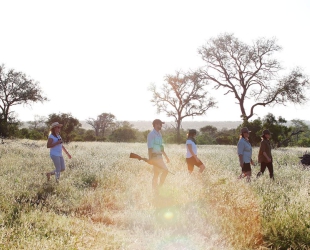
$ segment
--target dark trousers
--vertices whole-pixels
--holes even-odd
[[[269,173],[271,179],[274,179],[273,167],[273,163],[272,162],[266,163],[267,162],[262,162],[261,165],[260,171],[257,175],[257,177],[261,176],[265,171],[267,166]]]

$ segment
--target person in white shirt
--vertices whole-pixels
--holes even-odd
[[[62,139],[60,135],[60,130],[63,125],[58,123],[59,122],[55,122],[51,124],[51,130],[48,139],[47,144],[47,148],[50,148],[50,156],[55,166],[55,170],[46,173],[47,179],[49,182],[51,175],[55,175],[56,181],[57,183],[59,180],[60,176],[60,172],[61,172],[65,170],[65,166],[64,157],[63,159],[62,151],[64,151],[71,160],[71,156],[62,143],[63,143]]]
[[[166,165],[164,161],[163,160],[163,155],[166,159],[167,163],[171,162],[170,161],[164,150],[162,135],[161,135],[160,131],[164,122],[158,119],[155,119],[152,124],[153,124],[154,129],[148,134],[147,139],[149,162],[153,167],[153,171],[154,173],[152,181],[152,185],[153,191],[157,194],[158,190],[159,189],[157,188],[162,186],[165,180],[168,173],[168,170]],[[159,184],[158,181],[158,177],[159,179]]]
[[[192,173],[194,169],[194,166],[196,166],[200,169],[199,172],[201,173],[205,170],[205,166],[202,162],[197,156],[197,147],[195,137],[197,133],[198,132],[194,129],[190,129],[188,133],[188,136],[186,142],[186,150],[187,148],[186,156],[186,160],[188,168],[189,173]]]

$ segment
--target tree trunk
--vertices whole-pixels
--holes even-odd
[[[181,124],[181,120],[178,120],[177,123],[177,136],[176,140],[177,138],[177,143],[180,144],[181,143],[180,130]]]
[[[97,138],[99,135],[99,128],[97,126],[95,129],[95,134]]]

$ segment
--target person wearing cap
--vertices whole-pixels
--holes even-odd
[[[266,130],[264,130],[261,136],[262,140],[261,139],[260,146],[258,156],[258,161],[260,164],[260,170],[257,175],[257,177],[259,177],[263,174],[267,167],[268,169],[270,178],[273,179],[274,179],[273,167],[273,162],[272,158],[270,141],[271,133],[267,128]]]
[[[188,132],[188,134],[186,142],[186,150],[187,148],[186,156],[186,160],[188,168],[189,173],[192,173],[194,168],[194,166],[196,166],[200,169],[199,172],[201,173],[205,170],[205,166],[197,156],[197,147],[195,137],[197,133],[198,132],[194,129],[190,129]]]
[[[55,170],[46,173],[47,179],[49,182],[51,175],[55,175],[56,181],[57,183],[59,180],[60,176],[60,172],[64,171],[65,169],[65,164],[64,159],[62,153],[63,150],[71,160],[71,156],[69,153],[63,145],[63,143],[62,139],[60,135],[60,130],[63,125],[57,122],[55,122],[51,124],[50,135],[49,133],[47,144],[47,148],[50,148],[50,156],[54,164],[55,168]]]
[[[159,119],[155,119],[152,124],[154,129],[149,133],[147,137],[147,141],[149,161],[153,167],[153,172],[152,187],[155,194],[158,192],[158,188],[162,186],[165,181],[168,171],[167,167],[163,159],[163,155],[166,159],[167,163],[171,162],[170,161],[167,155],[164,150],[162,134],[161,135],[160,131],[162,127],[162,124],[165,124]],[[159,183],[158,181],[159,178]]]
[[[249,141],[249,134],[251,131],[246,127],[245,127],[241,129],[240,134],[240,138],[237,145],[237,149],[239,160],[240,166],[242,170],[242,174],[238,178],[247,177],[247,181],[250,181],[251,175],[251,165],[254,165],[252,158],[252,147]]]

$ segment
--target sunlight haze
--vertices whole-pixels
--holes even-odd
[[[163,84],[165,75],[174,74],[176,70],[187,71],[205,65],[198,53],[198,49],[209,39],[224,33],[232,33],[243,42],[249,43],[260,37],[271,38],[275,37],[283,50],[275,55],[287,70],[300,66],[306,74],[310,75],[309,59],[310,53],[309,17],[310,1],[303,0],[291,1],[286,0],[262,1],[233,1],[229,0],[215,1],[198,0],[182,1],[171,0],[147,1],[143,0],[95,1],[41,1],[1,0],[1,29],[0,64],[4,64],[7,70],[12,68],[23,73],[39,82],[44,94],[51,101],[35,104],[31,107],[15,106],[14,110],[21,121],[33,120],[35,115],[47,116],[52,113],[70,113],[79,120],[95,118],[102,113],[113,113],[118,120],[152,120],[158,117],[164,120],[169,120],[164,114],[156,115],[156,109],[151,102],[151,94],[147,87],[153,82],[159,87]],[[234,121],[240,120],[239,106],[235,102],[233,96],[223,96],[223,91],[212,91],[213,96],[218,102],[218,108],[208,111],[206,116],[185,119],[187,120]],[[287,120],[296,119],[307,120],[306,114],[309,107],[309,102],[303,106],[290,104],[286,107],[259,107],[254,112],[261,118],[270,112]]]

